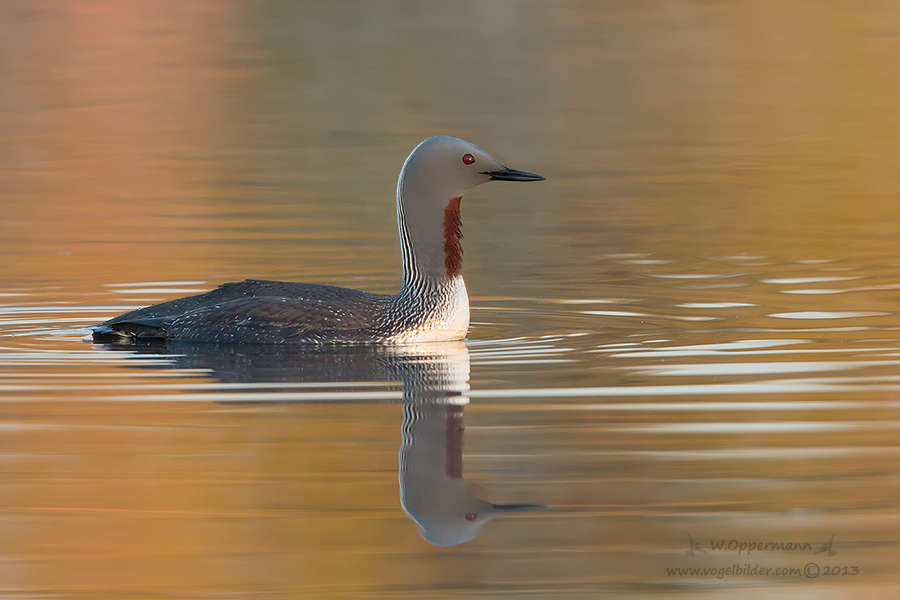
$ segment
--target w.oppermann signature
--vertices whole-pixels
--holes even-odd
[[[834,534],[826,541],[787,541],[724,539],[710,539],[708,543],[700,540],[688,534],[689,549],[684,552],[687,556],[710,555],[732,552],[738,555],[763,552],[780,553],[782,557],[778,564],[742,563],[732,563],[726,566],[689,566],[667,567],[666,574],[670,577],[713,577],[718,579],[750,577],[781,578],[797,577],[811,579],[828,576],[854,576],[859,574],[859,567],[851,565],[809,562],[803,565],[793,565],[785,563],[784,553],[815,555],[824,554],[823,559],[838,554],[833,548]]]
[[[688,534],[689,544],[689,549],[684,552],[688,555],[693,556],[699,553],[706,554],[713,552],[735,552],[739,555],[744,553],[748,555],[752,552],[807,552],[815,555],[825,553],[829,556],[833,556],[838,553],[832,549],[834,538],[833,533],[828,541],[822,542],[798,541],[747,541],[736,539],[727,540],[723,539],[718,540],[710,539],[708,545]]]

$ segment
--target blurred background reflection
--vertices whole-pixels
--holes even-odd
[[[0,4],[0,434],[0,596],[81,598],[182,597],[638,597],[663,593],[691,597],[896,597],[898,582],[898,324],[900,193],[900,6],[885,2],[602,2],[505,0],[452,2],[114,1],[9,0]],[[85,327],[127,310],[248,277],[315,282],[393,293],[401,280],[393,191],[402,162],[416,144],[437,132],[469,139],[499,159],[548,176],[543,186],[481,186],[463,199],[465,274],[473,311],[469,341],[417,362],[408,356],[320,359],[239,348],[108,349],[84,343]],[[495,505],[527,503],[550,510],[510,511],[479,529],[484,512],[451,535],[430,531],[411,481],[418,462],[445,465],[426,490],[445,502],[455,497],[443,484]],[[799,549],[741,553],[713,549],[719,542],[800,542]],[[746,564],[793,571],[778,577],[741,571]],[[404,402],[404,393],[435,389],[436,400]],[[409,386],[415,372],[448,380]],[[407,466],[398,499],[398,447]]]

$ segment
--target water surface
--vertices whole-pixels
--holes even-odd
[[[453,3],[326,4],[198,2],[186,6],[8,2],[0,10],[0,344],[0,578],[3,597],[121,598],[126,597],[722,597],[894,597],[898,584],[900,485],[898,216],[898,16],[889,5],[676,3]],[[482,185],[463,199],[465,267],[474,321],[467,342],[404,347],[319,350],[187,345],[111,348],[86,342],[87,327],[121,312],[247,277],[307,281],[393,292],[400,282],[393,193],[401,164],[415,144],[436,132],[466,137],[511,166],[548,176],[541,185]]]

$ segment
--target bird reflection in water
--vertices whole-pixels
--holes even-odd
[[[505,512],[521,512],[545,509],[542,505],[524,504],[494,504],[482,499],[479,486],[462,477],[463,413],[464,407],[468,400],[465,396],[449,396],[440,401],[404,401],[403,440],[400,453],[400,497],[403,510],[419,525],[422,538],[440,547],[464,543],[478,536],[487,521]]]
[[[486,522],[504,513],[542,510],[547,507],[535,504],[495,504],[483,499],[480,486],[463,478],[463,427],[464,408],[468,403],[469,355],[464,341],[404,345],[326,346],[223,345],[200,343],[170,342],[164,345],[109,345],[109,349],[135,351],[144,357],[148,353],[170,357],[170,368],[204,370],[223,383],[263,384],[277,382],[283,386],[285,382],[334,384],[337,389],[345,383],[402,381],[403,424],[399,463],[400,502],[404,511],[418,525],[422,538],[435,545],[448,546],[464,543],[478,536]],[[298,391],[287,399],[281,394],[252,403],[323,403],[319,387],[315,399],[303,399],[306,392]],[[222,402],[248,403],[239,391],[222,391]],[[324,400],[336,403],[369,403],[387,401],[367,399],[364,392],[356,399]],[[158,362],[149,368],[159,368]]]
[[[401,504],[404,510],[419,526],[422,537],[436,546],[446,546],[464,543],[479,535],[482,527],[489,520],[505,512],[540,510],[544,506],[529,504],[493,504],[483,499],[478,485],[462,478],[463,457],[464,409],[469,400],[465,393],[468,389],[469,363],[468,352],[464,342],[432,345],[453,350],[443,355],[420,356],[414,363],[420,371],[404,378],[404,412],[399,478]],[[435,372],[440,372],[444,377],[434,378]]]

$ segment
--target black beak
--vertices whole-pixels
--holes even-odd
[[[514,181],[536,181],[545,180],[545,177],[535,174],[508,168],[509,167],[504,167],[501,169],[482,173],[490,176],[491,180]]]

